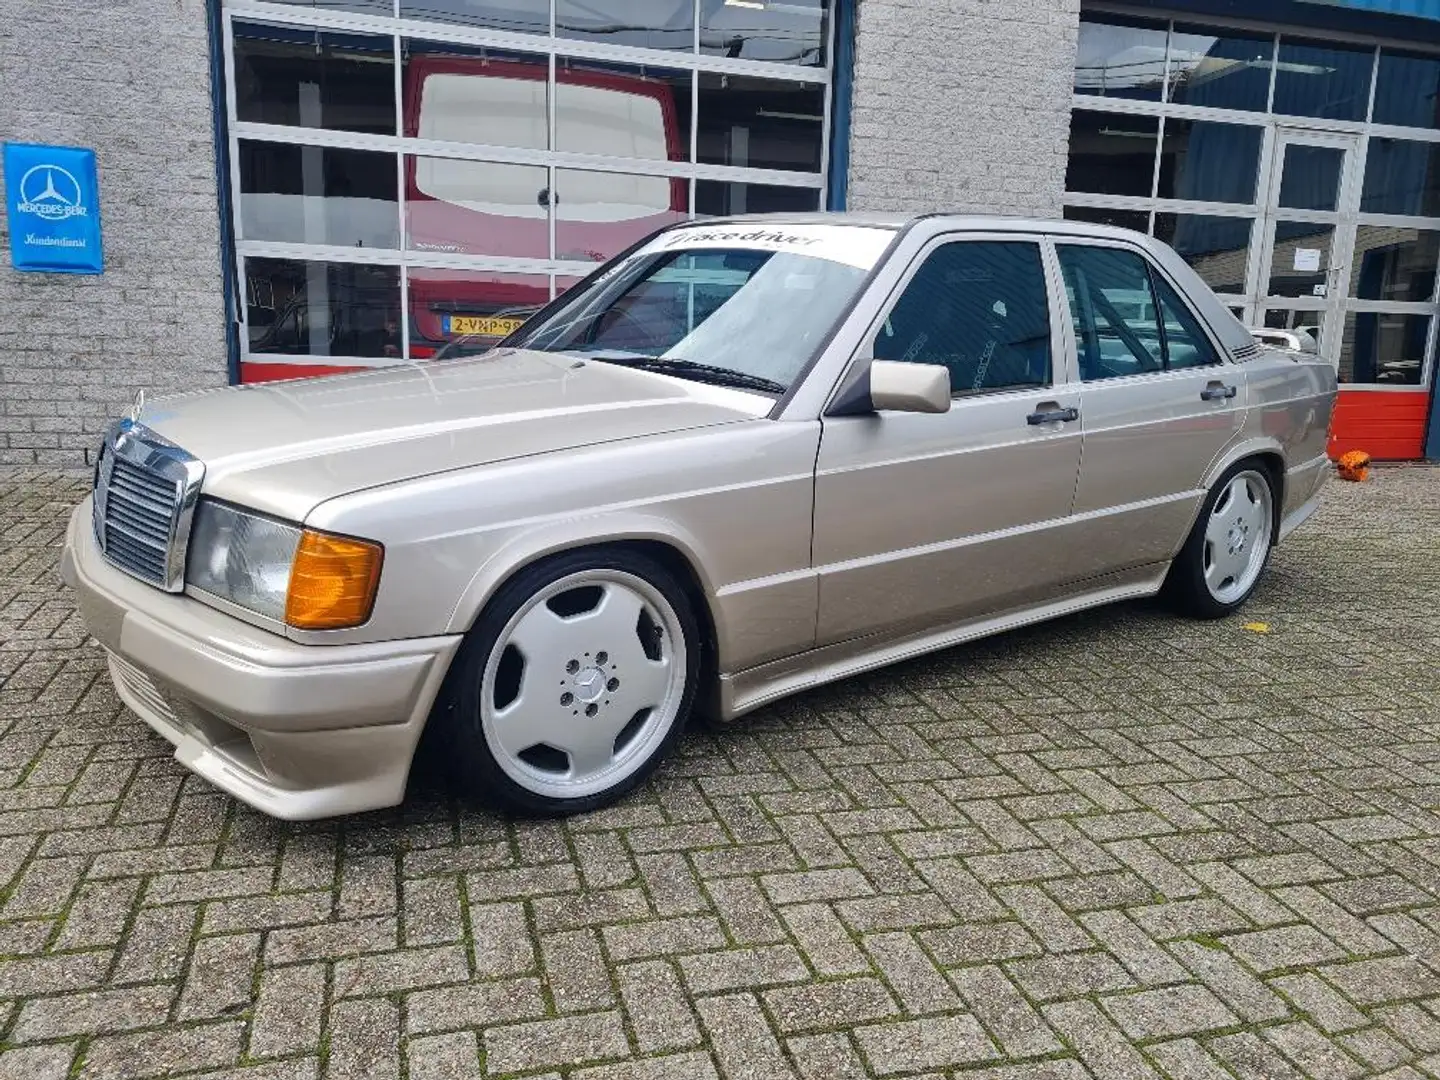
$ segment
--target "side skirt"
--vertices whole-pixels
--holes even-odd
[[[965,621],[936,630],[927,630],[894,637],[869,637],[840,642],[720,678],[720,716],[726,721],[734,720],[766,704],[809,689],[957,645],[1113,603],[1156,595],[1162,588],[1170,563],[1148,565],[1080,583],[1070,594],[1059,599]]]

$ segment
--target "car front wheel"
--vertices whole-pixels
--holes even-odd
[[[635,788],[651,773],[679,737],[693,701],[700,664],[696,620],[685,591],[665,567],[638,553],[618,549],[562,555],[524,570],[499,591],[457,656],[447,726],[453,766],[466,792],[501,810],[544,815],[574,814],[609,804]]]
[[[1272,482],[1266,471],[1255,463],[1243,462],[1231,468],[1209,493],[1187,542],[1173,564],[1165,587],[1170,599],[1184,613],[1203,619],[1221,618],[1239,608],[1253,592],[1271,554],[1275,527],[1275,501]]]

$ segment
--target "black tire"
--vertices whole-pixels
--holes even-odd
[[[1278,515],[1278,502],[1272,470],[1258,460],[1250,459],[1236,463],[1225,472],[1206,496],[1187,540],[1172,564],[1162,591],[1163,599],[1178,613],[1200,620],[1215,620],[1229,615],[1241,608],[1253,593],[1263,575],[1273,549]],[[1268,507],[1267,519],[1263,529],[1256,529],[1254,539],[1265,545],[1258,569],[1247,570],[1248,584],[1241,582],[1218,595],[1207,581],[1207,532],[1218,505],[1238,478],[1243,476],[1254,488],[1263,484]]]
[[[524,568],[498,590],[462,643],[447,678],[442,707],[433,720],[439,727],[436,742],[447,758],[445,766],[457,794],[504,813],[535,817],[569,816],[611,805],[645,782],[680,739],[693,708],[700,672],[701,640],[691,600],[677,578],[659,562],[620,546],[563,553]],[[644,581],[669,604],[684,642],[684,683],[678,708],[668,729],[639,764],[610,787],[575,797],[559,797],[534,791],[510,775],[487,740],[482,711],[484,682],[491,658],[511,621],[546,589],[578,574],[610,571]],[[519,768],[511,759],[509,769]]]

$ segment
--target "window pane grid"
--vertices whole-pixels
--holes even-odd
[[[1344,336],[1343,377],[1377,386],[1424,383],[1434,365],[1427,352],[1434,337],[1440,236],[1440,55],[1306,38],[1293,33],[1213,28],[1176,20],[1083,13],[1064,216],[1144,231],[1167,241],[1244,317],[1270,322],[1272,315],[1333,313],[1331,334]],[[1271,182],[1271,138],[1286,127],[1328,130],[1356,139],[1350,162],[1354,178],[1350,195],[1339,192],[1339,151],[1290,145],[1292,154],[1327,166],[1329,189],[1294,184],[1285,169],[1275,173],[1290,183],[1274,212],[1276,249],[1267,256],[1266,200]],[[1343,259],[1350,265],[1335,268],[1345,286],[1340,296],[1324,269]],[[1243,153],[1232,151],[1242,130],[1250,133]],[[1163,50],[1163,76],[1152,61]],[[1319,248],[1321,272],[1310,272]],[[1196,131],[1215,145],[1196,143]],[[1352,256],[1349,226],[1356,222]],[[1186,175],[1197,158],[1202,168]]]
[[[325,7],[237,0],[225,3],[224,34],[237,265],[245,281],[243,359],[345,365],[345,361],[379,364],[433,356],[445,349],[437,332],[503,331],[516,310],[532,310],[587,273],[586,269],[664,224],[712,214],[822,208],[829,149],[830,71],[834,24],[831,0],[799,0],[778,14],[761,9],[703,15],[700,0],[651,31],[658,8],[621,0],[354,0]],[[255,298],[279,293],[290,311],[284,327]],[[384,316],[374,327],[348,308],[362,295]]]

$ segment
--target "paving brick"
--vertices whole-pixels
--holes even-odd
[[[1080,921],[1096,940],[1121,962],[1134,978],[1142,985],[1155,985],[1183,981],[1186,977],[1186,971],[1163,949],[1121,911],[1095,911],[1081,915]]]
[[[1311,926],[1299,925],[1227,936],[1223,940],[1225,947],[1256,971],[1263,974],[1286,968],[1310,967],[1342,958],[1346,955],[1344,950]]]
[[[1103,1000],[1102,1005],[1122,1030],[1133,1039],[1172,1038],[1236,1026],[1238,1021],[1234,1014],[1208,989],[1202,986],[1186,985],[1113,996]]]
[[[868,1025],[857,1027],[854,1036],[864,1058],[878,1075],[960,1066],[990,1060],[998,1056],[996,1049],[977,1020],[971,1014]]]
[[[1320,973],[1345,996],[1363,1008],[1379,1004],[1440,995],[1440,973],[1408,956],[1378,958],[1325,966]]]
[[[1098,951],[1060,956],[1046,956],[1012,961],[1006,965],[1007,970],[1029,997],[1041,1001],[1113,992],[1136,987],[1135,981],[1115,959],[1107,953]]]
[[[476,1035],[469,1031],[409,1039],[406,1050],[409,1080],[469,1080],[479,1073],[479,1049]]]
[[[761,878],[762,887],[773,902],[779,904],[789,904],[831,900],[843,900],[872,894],[874,889],[866,878],[856,870],[850,869],[820,870],[766,875]]]
[[[1263,1077],[1267,1080],[1306,1080],[1304,1073],[1288,1062],[1280,1052],[1254,1033],[1243,1032],[1218,1038],[1208,1043],[1211,1051],[1228,1064],[1237,1075]]]
[[[1188,937],[1198,934],[1212,935],[1229,931],[1249,929],[1252,925],[1248,918],[1221,900],[1208,898],[1169,902],[1130,908],[1126,914],[1139,925],[1147,935],[1160,940]],[[1288,915],[1282,907],[1282,913]]]
[[[269,935],[264,950],[265,962],[275,964],[338,958],[397,948],[397,921],[394,917],[383,916],[376,918],[355,920],[276,930]]]
[[[177,1011],[177,1018],[186,1021],[232,1015],[251,1004],[253,975],[260,948],[260,934],[237,934],[202,939],[196,944]]]
[[[1264,1038],[1307,1076],[1320,1080],[1349,1080],[1364,1073],[1364,1067],[1309,1024],[1298,1021],[1265,1028],[1262,1033]]]
[[[701,1052],[691,1052],[610,1065],[595,1066],[575,1071],[570,1075],[575,1080],[693,1080],[719,1080],[719,1076],[708,1054]]]
[[[413,992],[406,996],[406,1031],[412,1034],[427,1034],[542,1017],[546,1013],[546,1007],[538,979],[525,978],[473,983],[456,987]]]
[[[0,998],[22,997],[41,993],[74,990],[99,985],[112,961],[111,955],[105,951],[66,955],[34,957],[0,960]]]
[[[723,932],[718,921],[712,917],[677,917],[676,918],[626,926],[604,927],[602,933],[604,944],[613,959],[622,960],[720,948],[726,944]]]
[[[82,885],[66,916],[60,933],[55,942],[55,949],[65,951],[114,945],[121,940],[139,889],[139,882],[133,879],[107,882],[88,882]]]
[[[744,1077],[748,1080],[791,1080],[794,1075],[780,1045],[772,1033],[755,998],[746,993],[699,999],[695,1006],[709,1039],[709,1043],[724,1075],[728,1077]]]
[[[487,1029],[483,1036],[487,1069],[493,1072],[510,1072],[573,1064],[627,1056],[629,1047],[619,1012],[606,1012],[566,1018],[536,1021]]]
[[[313,1051],[317,1048],[321,1033],[326,985],[326,973],[322,965],[299,966],[269,969],[262,976],[249,1039],[249,1054],[256,1058],[277,1057]]]
[[[831,1028],[841,1019],[851,1025],[900,1015],[900,1011],[890,993],[879,980],[868,978],[843,979],[801,987],[772,990],[765,993],[764,999],[780,1030],[785,1033]]]
[[[331,1009],[328,1022],[329,1052],[326,1073],[327,1080],[381,1080],[400,1077],[399,1010],[394,1002],[383,999],[340,1002]]]
[[[558,1011],[562,1013],[582,1011],[612,1007],[615,1003],[614,991],[596,933],[592,928],[544,935],[539,943],[547,983]]]
[[[772,944],[786,940],[786,928],[768,903],[758,885],[748,877],[706,881],[705,889],[729,936],[736,944],[745,945]]]
[[[869,971],[870,965],[840,920],[829,906],[822,904],[807,904],[780,908],[781,917],[810,964],[821,975],[846,975]]]
[[[1313,972],[1275,978],[1269,985],[1285,994],[1299,1011],[1303,1012],[1327,1034],[1333,1035],[1361,1027],[1369,1023],[1368,1018]]]
[[[114,1078],[166,1077],[198,1070],[223,1068],[239,1058],[244,1034],[244,1023],[231,1021],[184,1028],[164,1029],[96,1038],[87,1045],[80,1077],[84,1080],[110,1080]]]
[[[806,980],[811,973],[800,954],[791,944],[716,951],[680,957],[679,962],[685,983],[693,993],[710,993],[728,990],[755,988]]]
[[[180,978],[193,940],[198,908],[187,904],[160,908],[145,908],[136,914],[110,981],[122,984],[159,981]]]
[[[338,961],[334,964],[332,997],[336,999],[394,993],[469,981],[470,969],[463,946],[457,945],[415,949],[392,953],[378,953]]]
[[[74,1045],[46,1045],[39,1046],[12,1048],[0,1051],[0,1080],[65,1080],[70,1074],[72,1062],[75,1056]]]
[[[679,979],[666,961],[654,960],[619,966],[616,975],[616,980],[641,1053],[682,1049],[699,1044],[700,1036],[694,1015],[681,993]]]
[[[1406,1045],[1422,1053],[1440,1053],[1440,1020],[1415,1004],[1405,1004],[1376,1009],[1373,1015],[1389,1032]]]
[[[1305,920],[1353,954],[1366,954],[1388,951],[1390,945],[1386,938],[1368,927],[1362,919],[1346,911],[1332,900],[1307,885],[1276,890],[1275,896]]]
[[[206,904],[201,924],[202,933],[219,934],[249,930],[258,931],[317,923],[329,918],[334,896],[328,891],[315,891],[220,901]]]
[[[1346,1051],[1377,1073],[1408,1064],[1415,1059],[1414,1053],[1391,1034],[1379,1028],[1370,1028],[1340,1036],[1337,1041]]]
[[[1146,1052],[1172,1080],[1232,1080],[1233,1075],[1210,1055],[1199,1042],[1192,1039],[1178,1039],[1170,1041],[1146,1046]]]
[[[12,1032],[13,1041],[20,1043],[50,1040],[95,1032],[111,1033],[152,1026],[165,1021],[175,992],[169,985],[108,991],[95,991],[35,999],[24,1004]]]

